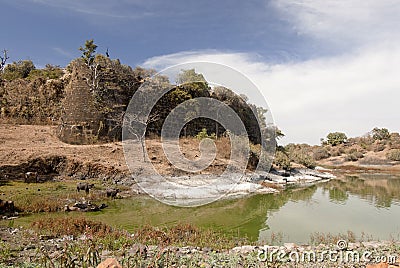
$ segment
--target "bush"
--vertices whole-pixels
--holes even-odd
[[[345,143],[347,141],[347,137],[345,133],[339,132],[335,132],[333,133],[329,133],[327,136],[327,143],[333,146],[337,146],[337,145]]]
[[[388,142],[389,148],[394,149],[400,149],[400,134],[398,133],[391,133],[390,141]]]
[[[330,154],[332,157],[341,156],[344,152],[343,148],[333,147],[335,148],[331,148],[330,153]]]
[[[306,154],[302,154],[304,155],[299,156],[296,162],[306,167],[307,168],[314,169],[316,167],[316,163],[312,157]]]
[[[304,166],[311,169],[315,168],[316,164],[314,160],[306,150],[307,149],[302,148],[302,149],[295,151],[290,154],[290,159],[294,162]]]
[[[396,149],[389,151],[386,156],[387,156],[387,159],[394,161],[400,161],[400,149]]]
[[[277,151],[275,155],[274,164],[280,168],[286,170],[290,170],[291,168],[291,162],[288,156],[284,153],[280,151]]]
[[[380,152],[384,150],[385,148],[385,144],[379,143],[377,143],[372,146],[372,150],[375,152]]]
[[[2,76],[3,79],[10,81],[20,78],[27,78],[31,71],[35,70],[35,66],[31,60],[25,60],[23,61],[13,62],[12,64],[8,64],[4,69]]]
[[[215,139],[215,133],[213,133],[210,135],[208,135],[207,130],[206,128],[203,128],[202,131],[199,132],[196,136],[197,139],[201,140],[205,138]]]
[[[359,159],[364,157],[364,155],[360,152],[352,152],[354,153],[350,153],[346,155],[345,160],[346,161],[351,161],[353,162],[358,160]]]
[[[32,80],[36,78],[52,79],[56,79],[60,78],[63,74],[63,70],[58,66],[54,66],[48,63],[44,69],[35,69],[30,72],[28,76],[28,79]]]
[[[330,153],[329,152],[326,148],[320,147],[318,147],[318,148],[314,150],[313,155],[314,160],[318,161],[319,160],[325,159],[330,157]]]

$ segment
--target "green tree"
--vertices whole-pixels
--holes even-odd
[[[191,69],[187,70],[181,70],[181,71],[178,75],[177,80],[177,84],[183,84],[193,82],[203,82],[207,84],[207,82],[203,75],[195,72],[195,69]]]
[[[347,141],[347,137],[345,133],[339,132],[335,132],[333,133],[329,133],[327,136],[327,143],[333,146],[339,145],[345,143]]]
[[[84,47],[80,47],[79,50],[83,52],[81,57],[86,65],[88,66],[91,72],[89,77],[85,77],[87,83],[91,91],[94,95],[96,99],[99,99],[103,93],[101,90],[100,83],[103,73],[101,69],[102,65],[105,61],[106,57],[100,54],[95,54],[97,47],[92,38],[91,40],[86,40]]]
[[[2,77],[7,80],[11,81],[20,78],[27,78],[31,71],[35,70],[35,66],[31,60],[24,60],[22,61],[14,62],[5,66],[2,76]]]
[[[95,57],[95,52],[98,46],[95,44],[93,39],[89,39],[91,40],[86,40],[84,47],[80,47],[79,50],[82,51],[82,57],[86,65],[89,66],[93,65]]]
[[[63,74],[63,71],[60,66],[50,65],[52,64],[46,64],[45,68],[43,69],[36,69],[31,71],[28,76],[28,79],[33,79],[39,77],[47,79],[56,79],[60,78]]]
[[[385,128],[379,128],[375,127],[371,132],[372,136],[374,140],[385,140],[389,139],[391,135],[390,134],[389,130]]]

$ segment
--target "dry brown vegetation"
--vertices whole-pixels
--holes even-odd
[[[123,238],[130,244],[138,243],[148,245],[158,245],[163,247],[172,246],[192,246],[203,247],[213,245],[213,249],[228,249],[240,245],[250,243],[246,238],[238,238],[207,229],[202,229],[189,224],[179,224],[169,227],[154,227],[149,225],[145,225],[136,229],[132,235],[123,230],[117,229],[100,222],[89,220],[83,217],[72,218],[70,217],[45,217],[33,222],[31,226],[38,234],[53,237],[62,237],[66,235],[70,235],[77,237],[84,235],[95,241],[101,242],[105,238],[109,239],[112,238],[116,240]]]
[[[392,133],[383,138],[379,139],[371,134],[366,135],[362,137],[351,138],[342,144],[332,145],[326,143],[316,146],[311,146],[307,144],[290,144],[284,147],[288,158],[293,162],[304,166],[308,163],[312,163],[310,158],[314,160],[316,164],[324,166],[333,167],[339,166],[345,168],[345,166],[378,166],[383,167],[386,169],[400,169],[400,155],[399,151],[400,145],[400,135],[397,133]]]

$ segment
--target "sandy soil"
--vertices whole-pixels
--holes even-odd
[[[121,143],[112,143],[97,145],[72,145],[61,142],[56,136],[57,127],[51,126],[19,125],[0,125],[0,167],[12,165],[22,165],[39,158],[45,159],[57,156],[64,157],[72,163],[80,163],[82,166],[87,165],[96,165],[106,167],[112,167],[122,173],[127,172],[128,169],[125,163]]]
[[[37,171],[41,174],[41,170],[27,170],[36,168],[32,163],[40,159],[49,162],[56,157],[60,157],[64,159],[62,175],[70,176],[79,172],[83,174],[92,172],[97,169],[105,174],[109,173],[116,174],[128,174],[129,170],[125,160],[122,142],[88,145],[73,145],[64,143],[57,138],[57,126],[22,125],[0,124],[0,176],[2,171],[4,172],[4,167],[25,166],[25,169],[18,169],[20,173],[14,176],[23,176],[22,172],[31,171]],[[162,142],[158,139],[146,139],[147,152],[152,164],[161,174],[170,175],[184,175],[169,163],[162,149]],[[229,162],[230,152],[230,148],[227,140],[221,139],[216,142],[217,150],[217,154],[215,159],[209,167],[200,173],[204,174],[218,174],[223,172]],[[181,149],[184,155],[189,159],[195,159],[200,158],[199,141],[195,139],[182,139],[180,142]],[[137,157],[142,157],[142,153],[139,146],[137,152]],[[136,168],[140,169],[141,161],[138,161]]]

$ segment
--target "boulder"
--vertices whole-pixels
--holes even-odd
[[[97,267],[98,268],[122,268],[122,267],[115,258],[107,258],[107,259],[100,263]]]

